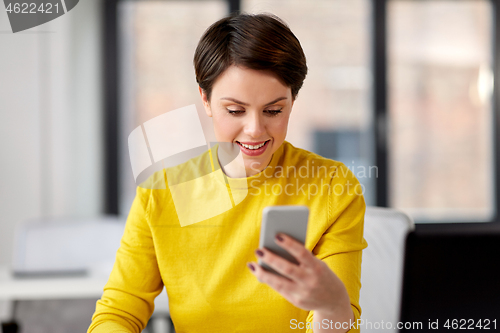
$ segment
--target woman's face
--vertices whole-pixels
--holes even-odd
[[[290,88],[286,86],[271,72],[248,69],[235,66],[231,66],[221,74],[213,85],[210,104],[207,100],[206,94],[199,88],[202,99],[208,116],[213,118],[214,129],[216,138],[219,142],[226,142],[237,144],[243,156],[244,166],[247,176],[255,175],[264,169],[270,162],[272,155],[281,145],[284,141],[286,136],[288,123],[293,104]],[[228,170],[223,169],[229,177],[233,177]],[[250,149],[260,145],[266,143],[262,147],[255,149]],[[250,145],[254,147],[245,147],[241,144]]]

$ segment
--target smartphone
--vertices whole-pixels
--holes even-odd
[[[259,247],[265,248],[289,261],[293,263],[298,264],[297,260],[283,248],[275,242],[275,238],[276,234],[281,233],[288,235],[301,243],[305,244],[308,223],[309,211],[308,206],[290,205],[283,206],[268,206],[263,209],[263,213]],[[266,264],[259,258],[259,265],[269,271],[281,276],[280,274]]]

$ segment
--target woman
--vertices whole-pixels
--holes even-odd
[[[275,16],[266,14],[253,15],[241,14],[223,18],[209,27],[200,40],[193,60],[200,93],[207,115],[212,117],[217,141],[238,147],[241,158],[225,164],[222,144],[176,168],[170,168],[151,177],[147,186],[138,187],[112,273],[97,306],[89,332],[141,332],[154,309],[154,300],[165,285],[169,298],[170,313],[177,332],[333,332],[360,331],[353,324],[360,315],[359,301],[361,254],[366,245],[362,235],[365,204],[358,181],[343,164],[295,147],[285,140],[288,122],[292,108],[307,72],[305,57],[299,42],[286,25]],[[307,205],[310,211],[308,232],[305,247],[285,234],[278,235],[276,242],[295,256],[300,265],[293,264],[258,246],[262,209],[272,205]],[[205,199],[213,203],[214,189],[221,185],[229,189],[232,205],[197,223],[183,224],[179,207],[175,205],[175,191],[169,176],[178,173],[191,180],[205,168],[222,171],[223,178],[216,177],[193,189],[197,199],[189,202],[190,211],[207,211],[200,208]],[[264,270],[256,263],[257,256],[284,276],[278,276]]]

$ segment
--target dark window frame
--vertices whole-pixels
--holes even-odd
[[[120,114],[119,113],[119,90],[118,23],[117,10],[119,2],[125,0],[104,0],[103,5],[103,25],[104,105],[104,138],[105,142],[104,155],[104,189],[105,193],[104,212],[108,214],[119,215],[119,143],[118,139]],[[376,181],[376,205],[382,207],[389,207],[389,180],[388,149],[386,133],[387,105],[388,88],[387,80],[387,4],[388,0],[372,0],[372,65],[374,82],[372,106],[375,120],[373,124],[375,161],[378,168],[379,176]],[[491,222],[499,225],[500,193],[500,86],[495,79],[493,93],[494,148],[494,168],[495,186],[494,190],[496,210],[495,215]],[[492,2],[494,29],[493,45],[494,55],[493,71],[495,78],[500,78],[500,61],[497,57],[500,53],[500,24],[495,24],[500,18],[500,5],[497,0],[488,0]],[[437,223],[435,224],[417,224],[418,228],[423,229],[462,228],[477,227],[478,223]],[[228,13],[239,12],[241,7],[241,0],[225,0],[228,5]]]
[[[117,12],[118,0],[105,0],[103,3],[103,54],[104,95],[103,99],[104,109],[103,115],[104,133],[104,154],[103,158],[104,162],[104,214],[119,215],[119,139],[119,115],[118,104],[119,99],[118,46],[118,41]]]

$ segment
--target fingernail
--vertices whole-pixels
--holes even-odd
[[[261,250],[257,250],[254,252],[258,255],[256,256],[263,257],[264,255],[264,254]]]
[[[284,241],[283,237],[279,234],[278,235],[277,233],[276,238],[279,242],[283,242]]]
[[[253,271],[255,271],[255,270],[254,266],[250,263],[247,263],[247,265],[249,268],[250,269]]]

